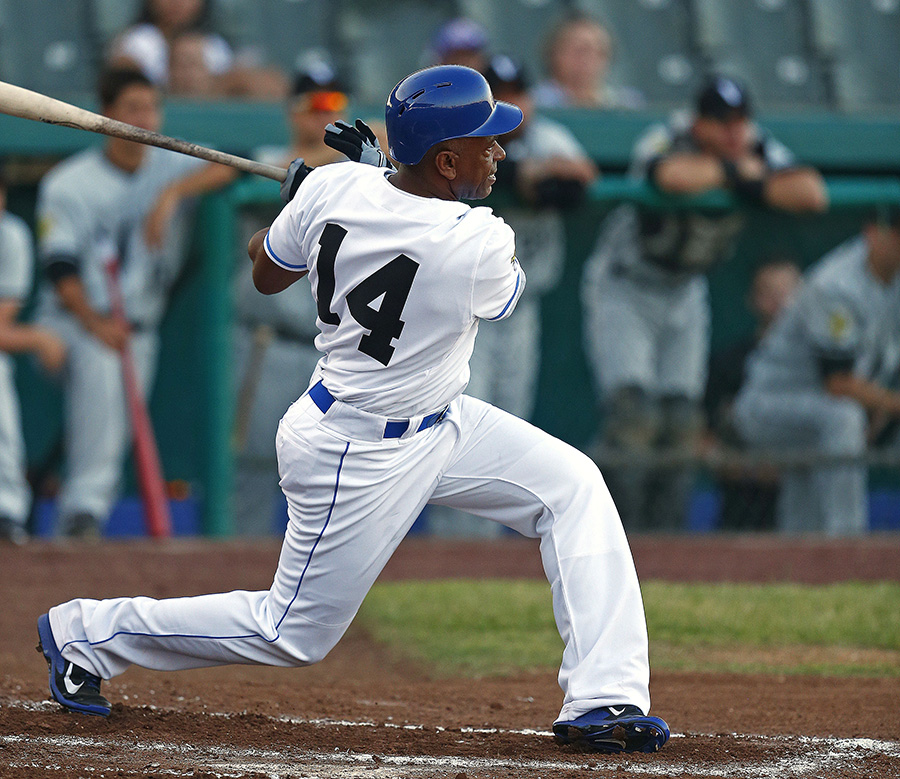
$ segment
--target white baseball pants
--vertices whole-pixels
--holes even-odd
[[[51,627],[64,657],[107,680],[134,664],[153,669],[172,670],[236,663],[300,666],[320,661],[343,635],[376,578],[427,502],[456,507],[507,525],[526,536],[539,538],[543,564],[551,587],[555,619],[565,644],[559,680],[565,695],[560,718],[569,719],[599,706],[630,703],[649,711],[647,633],[639,585],[624,530],[600,473],[587,456],[527,423],[484,402],[465,396],[455,399],[442,422],[417,434],[415,419],[400,439],[383,439],[385,419],[336,401],[324,415],[306,394],[290,407],[279,427],[277,445],[282,488],[287,496],[290,520],[273,584],[269,592],[238,592],[173,599],[128,598],[71,601],[50,610]]]

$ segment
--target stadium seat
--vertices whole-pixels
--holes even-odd
[[[382,106],[391,89],[404,77],[415,70],[433,63],[428,60],[431,37],[441,24],[458,15],[456,3],[445,0],[436,0],[428,3],[378,3],[376,7],[346,7],[340,16],[339,33],[343,62],[351,76],[356,89],[355,96],[359,102]]]
[[[856,0],[850,3],[839,0],[811,0],[813,42],[822,55],[833,62],[835,89],[837,107],[848,110],[859,110],[900,106],[900,0]]]
[[[239,55],[256,60],[255,64],[265,64],[277,67],[289,74],[297,70],[308,51],[314,50],[333,53],[333,32],[335,28],[338,4],[327,0],[213,0],[213,16],[216,31],[222,33]]]
[[[749,86],[758,105],[771,109],[826,106],[830,98],[825,66],[811,45],[810,16],[807,0],[746,0],[742,2],[720,2],[716,0],[695,0],[698,41],[709,56],[714,69],[743,79]]]
[[[559,19],[563,17],[569,4],[561,0],[460,0],[460,9],[463,15],[480,23],[487,29],[490,41],[489,48],[491,52],[507,54],[523,64],[532,79],[537,79],[543,71],[542,52],[546,37]]]
[[[135,22],[139,15],[142,4],[140,0],[92,0],[92,18],[93,28],[104,49],[112,41],[114,37]]]
[[[705,74],[706,65],[697,48],[688,0],[580,0],[575,4],[581,9],[598,17],[609,29],[614,39],[614,57],[610,72],[610,83],[637,88],[641,91],[651,105],[678,106],[691,99]]]
[[[0,4],[0,40],[0,78],[20,86],[57,97],[68,97],[76,94],[93,91],[97,64],[100,58],[100,48],[93,32],[91,0],[42,0],[40,7],[40,23],[37,22],[35,5],[15,0],[3,0]]]

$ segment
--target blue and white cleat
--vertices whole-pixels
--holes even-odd
[[[600,707],[569,721],[558,721],[553,724],[553,733],[558,744],[578,744],[597,751],[610,753],[657,752],[668,740],[670,733],[668,725],[661,718],[644,715],[639,708],[633,705]]]
[[[101,679],[79,666],[63,658],[53,637],[48,614],[43,614],[38,619],[39,642],[37,648],[45,657],[49,668],[49,686],[53,698],[64,707],[72,711],[90,715],[109,716],[111,709],[111,703],[100,694]]]

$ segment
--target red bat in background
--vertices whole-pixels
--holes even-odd
[[[170,510],[154,432],[145,401],[142,394],[130,348],[127,343],[120,353],[124,385],[132,428],[134,459],[145,516],[145,524],[149,535],[155,538],[168,538],[172,535]],[[106,263],[106,275],[112,314],[117,320],[127,323],[122,294],[118,278],[118,261],[113,259]]]

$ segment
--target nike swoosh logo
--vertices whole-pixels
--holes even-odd
[[[68,694],[73,695],[77,693],[80,690],[84,683],[83,681],[75,685],[70,678],[73,667],[73,663],[69,663],[63,678],[63,684]]]
[[[611,706],[607,708],[613,716],[619,716],[623,714],[626,709],[624,707],[617,709]]]

